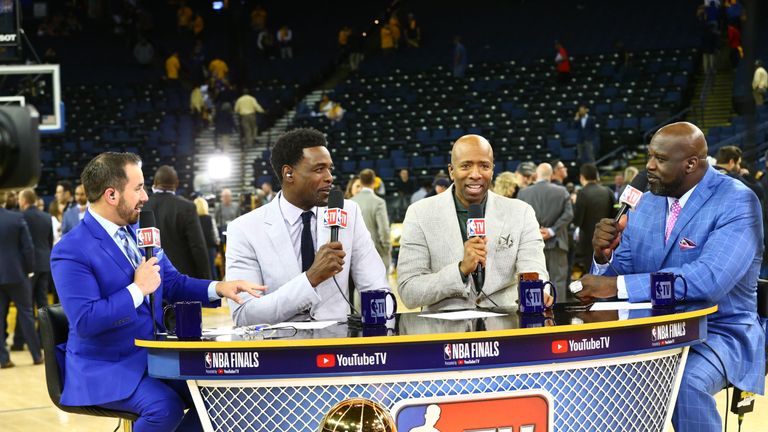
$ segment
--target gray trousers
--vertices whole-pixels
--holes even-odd
[[[257,130],[256,113],[253,114],[243,115],[240,116],[240,124],[243,136],[244,144],[247,148],[253,147],[254,141],[257,134]]]
[[[549,280],[555,285],[557,292],[557,302],[562,303],[567,301],[566,295],[567,287],[567,282],[570,270],[568,264],[568,253],[562,249],[556,248],[551,249],[545,249],[544,251],[546,262],[547,270],[549,274]]]
[[[5,335],[7,328],[7,317],[10,301],[14,302],[17,309],[17,313],[20,317],[20,328],[14,329],[17,332],[21,331],[26,341],[34,361],[36,361],[42,358],[40,343],[35,330],[32,309],[31,290],[28,279],[20,283],[0,285],[0,317],[2,317],[2,323],[0,323],[0,334]],[[0,363],[6,363],[10,361],[10,357],[5,345],[5,339],[0,344]]]

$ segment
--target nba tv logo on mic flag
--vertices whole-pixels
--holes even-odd
[[[469,218],[467,222],[467,237],[482,237],[486,236],[486,223],[484,218]]]
[[[347,228],[348,220],[348,216],[346,211],[342,209],[336,208],[331,208],[326,210],[323,220],[325,226],[330,227],[336,226],[342,228]]]
[[[154,227],[148,228],[141,228],[137,230],[137,242],[139,248],[144,248],[148,247],[159,248],[161,247],[160,233],[159,229]]]
[[[633,187],[628,185],[624,190],[621,195],[619,201],[628,205],[634,209],[639,202],[643,194],[643,192]]]

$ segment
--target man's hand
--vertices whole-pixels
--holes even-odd
[[[540,228],[540,233],[544,241],[546,241],[553,237],[552,236],[549,229],[545,227],[541,227],[543,228]]]
[[[622,232],[626,226],[627,222],[627,216],[623,215],[617,224],[614,219],[608,218],[601,219],[596,225],[592,241],[595,259],[598,264],[605,264],[610,260],[613,251],[618,247]]]
[[[617,277],[613,276],[606,276],[586,275],[580,279],[583,289],[575,294],[581,302],[591,302],[597,299],[602,299],[614,297],[617,295]]]
[[[223,281],[216,284],[216,294],[220,297],[230,299],[241,305],[243,301],[237,294],[242,292],[246,292],[255,297],[261,297],[263,292],[267,288],[264,286],[255,284],[247,281],[239,280],[233,281]]]
[[[306,275],[311,285],[314,287],[342,271],[344,263],[344,258],[346,254],[343,249],[341,242],[331,242],[320,247],[315,256],[312,266],[306,271]]]
[[[156,291],[160,285],[161,281],[160,273],[160,268],[157,257],[152,257],[147,261],[145,257],[142,257],[142,262],[136,269],[134,275],[134,282],[139,288],[144,296],[148,295]]]
[[[472,237],[464,243],[464,257],[459,266],[462,274],[466,276],[473,272],[477,269],[478,264],[481,264],[485,267],[487,252],[486,248],[487,238],[483,237]]]

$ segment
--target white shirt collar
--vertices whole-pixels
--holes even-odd
[[[362,187],[360,191],[360,192],[365,191],[370,191],[371,193],[375,193],[373,189],[368,187]]]
[[[108,220],[100,215],[96,212],[89,208],[88,208],[87,212],[89,212],[93,217],[105,230],[109,235],[109,236],[114,238],[118,230],[122,227]]]
[[[301,209],[289,202],[281,191],[279,194],[279,203],[281,212],[285,221],[291,226],[301,221],[301,216],[305,211]],[[310,211],[316,216],[317,207],[314,207],[308,211]]]
[[[681,209],[683,208],[698,184],[696,184],[683,195],[678,199],[677,199],[673,197],[667,197],[668,205],[668,212],[670,211],[671,207],[675,200],[678,200]]]

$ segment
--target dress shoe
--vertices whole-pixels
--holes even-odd
[[[15,365],[12,361],[8,361],[7,363],[0,364],[0,369],[5,369],[14,367]]]
[[[42,357],[37,360],[33,360],[33,364],[36,365],[40,365],[44,364],[44,358]]]
[[[10,351],[17,352],[24,351],[24,347],[23,345],[17,346],[19,345],[13,345],[10,347]]]

